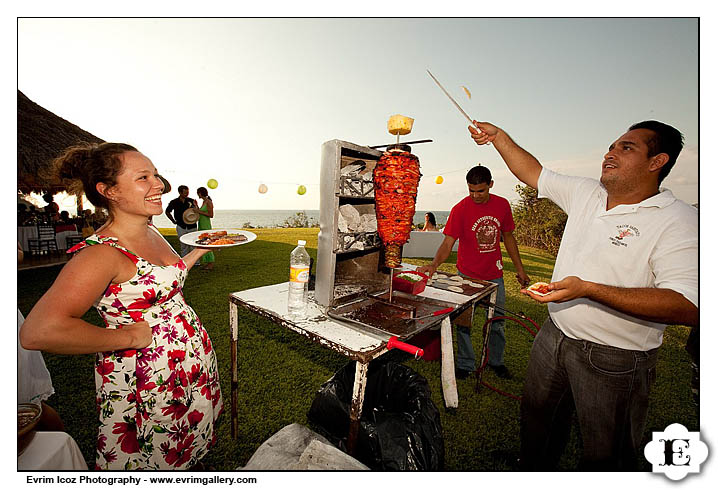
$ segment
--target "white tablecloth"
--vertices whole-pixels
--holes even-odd
[[[56,240],[59,250],[65,250],[68,248],[66,242],[67,237],[72,236],[77,236],[81,238],[82,234],[76,231],[65,231],[56,233]]]
[[[36,432],[31,442],[18,458],[18,470],[64,470],[87,471],[88,467],[77,444],[71,436],[64,432]]]
[[[444,233],[437,231],[412,231],[408,242],[403,245],[402,253],[402,257],[409,258],[414,257],[433,258],[445,237]],[[451,250],[455,251],[458,250],[458,239]]]
[[[20,226],[17,228],[18,232],[18,239],[24,252],[29,251],[29,247],[28,240],[38,238],[37,228],[34,226]],[[66,241],[68,236],[83,236],[78,231],[64,231],[62,232],[56,233],[56,242],[59,250],[66,250],[67,248]]]

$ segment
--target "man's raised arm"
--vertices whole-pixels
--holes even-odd
[[[478,145],[484,145],[492,142],[511,172],[520,180],[531,187],[537,189],[538,181],[542,168],[538,160],[529,153],[514,142],[506,132],[490,123],[484,122],[473,121],[476,128],[469,126],[470,135]]]

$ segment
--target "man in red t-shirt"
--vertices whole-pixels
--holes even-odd
[[[419,267],[418,271],[431,276],[449,256],[455,241],[459,240],[457,255],[457,268],[460,274],[472,278],[494,282],[498,285],[496,305],[502,310],[505,303],[505,289],[503,279],[503,264],[500,242],[502,238],[506,249],[517,271],[516,277],[522,287],[528,286],[530,281],[524,270],[516,242],[512,232],[515,227],[509,202],[505,198],[488,193],[493,184],[490,170],[483,166],[475,166],[466,175],[469,195],[453,207],[443,232],[445,237],[430,265]],[[473,314],[473,307],[456,319],[457,338],[456,377],[463,380],[476,370],[475,357],[470,336]],[[511,376],[503,361],[505,344],[504,321],[500,320],[492,323],[489,341],[489,366],[500,377],[507,378]]]

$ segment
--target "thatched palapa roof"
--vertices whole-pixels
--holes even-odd
[[[45,109],[29,99],[24,94],[18,90],[17,108],[18,116],[18,136],[17,149],[18,153],[17,174],[18,189],[24,193],[49,191],[53,194],[65,190],[61,183],[50,181],[47,172],[53,160],[62,154],[65,149],[80,142],[101,143],[103,140]]]

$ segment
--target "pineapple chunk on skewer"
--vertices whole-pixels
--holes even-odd
[[[405,135],[410,133],[413,125],[414,119],[406,116],[398,115],[399,114],[390,116],[388,123],[388,130],[390,134],[395,135]]]

